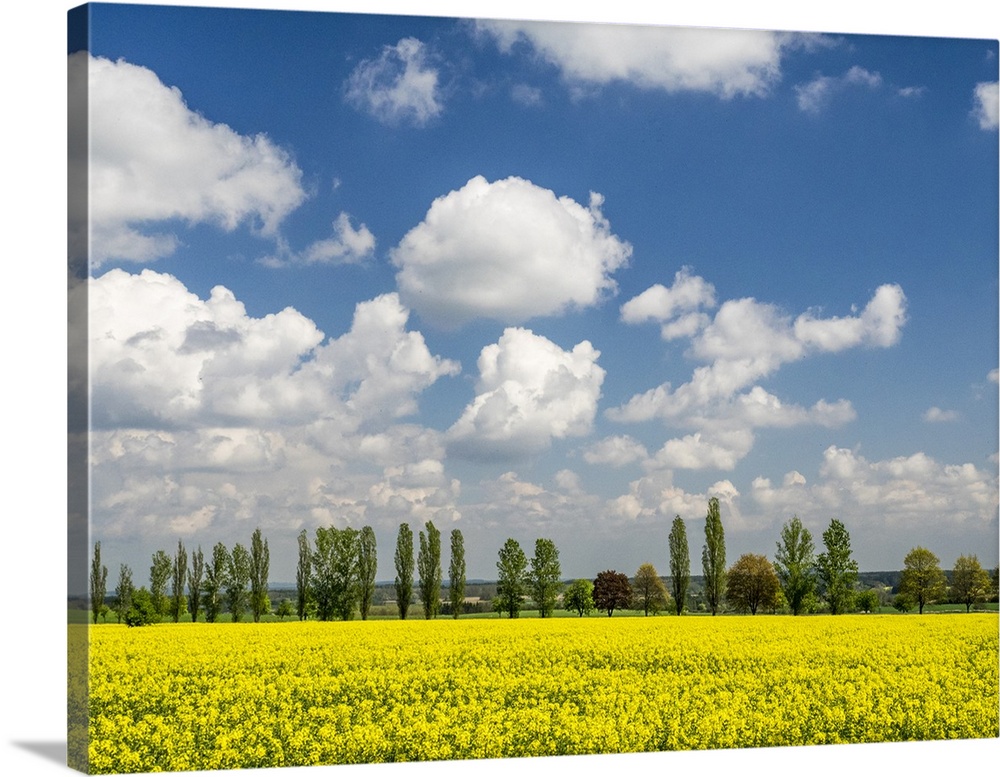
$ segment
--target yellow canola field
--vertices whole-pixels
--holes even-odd
[[[401,621],[245,624],[168,624],[132,629],[104,624],[90,629],[90,770],[97,773],[469,758],[984,737],[998,736],[998,620],[996,614],[947,616],[699,617]]]

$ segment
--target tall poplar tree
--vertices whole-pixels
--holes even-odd
[[[201,607],[201,595],[204,570],[204,555],[199,545],[198,550],[191,554],[191,562],[190,569],[188,573],[188,605],[192,618],[192,622],[197,622],[197,618]]]
[[[226,590],[226,598],[232,621],[237,622],[242,620],[243,612],[247,604],[247,586],[250,580],[251,570],[250,554],[242,544],[236,543],[229,560],[228,583]]]
[[[269,549],[267,540],[262,537],[261,530],[258,526],[252,534],[250,554],[250,608],[254,622],[259,622],[261,616],[270,612],[270,602],[268,594],[269,562]]]
[[[299,554],[296,575],[296,581],[297,603],[296,610],[299,621],[304,620],[308,617],[309,605],[311,599],[312,571],[312,553],[307,532],[304,528],[298,536],[298,546]]]
[[[816,582],[814,569],[815,565],[814,546],[811,534],[796,515],[782,527],[775,557],[774,568],[786,600],[794,616],[809,610],[815,598],[815,590]]]
[[[713,496],[709,501],[705,529],[706,540],[703,550],[702,558],[705,592],[706,600],[713,616],[717,614],[725,592],[726,572],[726,553],[724,532],[719,509],[719,500]]]
[[[211,561],[205,571],[205,590],[204,601],[206,621],[214,624],[223,610],[224,594],[229,584],[229,570],[231,561],[229,551],[223,543],[219,542],[214,546]]]
[[[417,559],[417,568],[419,579],[419,593],[426,619],[432,619],[438,614],[442,573],[440,562],[440,532],[430,520],[425,524],[426,534],[420,530],[419,537],[419,547]]]
[[[178,546],[172,566],[170,613],[175,623],[178,622],[186,607],[186,602],[184,591],[187,575],[187,553],[181,540],[178,540]]]
[[[358,580],[359,608],[362,620],[367,620],[374,598],[377,569],[377,558],[376,537],[371,526],[364,526],[361,530],[359,537]]]
[[[507,613],[510,618],[518,617],[521,609],[523,596],[527,593],[528,582],[527,573],[527,558],[517,541],[512,538],[508,538],[499,553],[499,559],[497,563],[498,576],[497,583],[497,598],[495,602],[495,607],[498,611]]]
[[[530,562],[530,569],[528,575],[530,591],[541,617],[549,617],[554,610],[556,598],[561,587],[561,571],[558,551],[551,539],[537,539],[535,545],[535,552]]]
[[[394,561],[396,570],[395,590],[400,618],[405,621],[408,613],[413,587],[414,562],[413,547],[413,536],[412,531],[407,523],[402,523],[399,527]]]
[[[96,624],[105,600],[106,593],[107,567],[101,564],[101,548],[99,540],[95,544],[91,567],[90,580],[90,601],[94,624]]]
[[[450,536],[449,594],[449,598],[453,617],[457,619],[461,613],[463,604],[466,579],[466,567],[464,549],[464,539],[462,533],[459,529],[453,529]]]
[[[671,590],[675,612],[680,616],[685,608],[687,592],[690,581],[690,565],[689,548],[684,521],[677,515],[674,520],[668,537],[671,581]]]
[[[166,587],[171,575],[173,564],[169,556],[162,550],[157,550],[152,557],[152,564],[150,568],[150,592],[153,608],[156,614],[161,615],[167,614],[170,604],[169,600],[166,594]]]
[[[844,524],[834,518],[822,536],[826,550],[817,557],[817,568],[820,581],[823,587],[823,594],[829,606],[831,614],[841,614],[848,611],[853,603],[858,572],[858,566],[851,556],[850,536]]]
[[[116,600],[115,605],[115,609],[118,623],[122,622],[131,608],[134,588],[132,572],[129,566],[125,564],[121,564],[118,582],[115,593]]]

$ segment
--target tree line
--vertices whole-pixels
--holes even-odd
[[[703,594],[706,608],[713,616],[727,608],[740,613],[774,612],[786,607],[794,616],[824,610],[834,615],[854,611],[875,612],[882,604],[877,590],[858,591],[858,566],[852,555],[849,531],[842,522],[834,518],[822,535],[823,550],[818,554],[810,532],[796,515],[782,526],[773,562],[763,555],[746,553],[727,569],[725,535],[717,497],[708,499],[702,551]],[[530,560],[516,540],[509,537],[498,553],[495,611],[515,619],[530,600],[541,617],[551,617],[561,597],[563,607],[582,616],[598,611],[611,616],[616,609],[637,609],[647,615],[669,609],[679,615],[685,613],[691,581],[690,553],[685,521],[677,515],[668,533],[669,590],[652,564],[643,562],[633,578],[609,568],[594,578],[562,582],[558,550],[551,539],[537,538]],[[269,549],[259,527],[252,534],[248,549],[239,542],[230,550],[220,542],[206,559],[200,546],[189,556],[180,539],[173,558],[160,549],[153,554],[148,587],[136,588],[130,566],[121,564],[112,610],[119,621],[134,627],[171,617],[177,623],[185,613],[213,624],[227,610],[233,622],[244,621],[248,609],[254,623],[273,610],[268,593]],[[298,619],[349,620],[356,612],[366,621],[373,607],[377,566],[376,538],[371,526],[360,528],[318,527],[312,540],[304,529],[298,536],[295,605],[284,599],[275,612],[281,618],[297,615]],[[970,607],[997,594],[998,569],[989,574],[972,554],[958,557],[949,582],[936,555],[919,545],[907,554],[893,607],[903,612],[949,598]],[[418,532],[416,549],[410,524],[400,523],[395,545],[395,602],[400,619],[407,619],[414,597],[428,620],[440,614],[442,584],[441,533],[430,520]],[[454,619],[462,613],[466,580],[464,540],[459,528],[451,531],[448,601]],[[94,623],[106,611],[107,573],[97,541],[91,563],[90,600]]]

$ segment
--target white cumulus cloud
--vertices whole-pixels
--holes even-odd
[[[1000,124],[1000,88],[997,81],[992,82],[983,82],[976,85],[974,92],[974,104],[973,115],[977,120],[981,129],[987,131],[996,130]]]
[[[689,381],[675,388],[667,382],[635,396],[619,407],[606,411],[611,421],[638,422],[660,419],[670,427],[691,429],[695,433],[669,440],[648,464],[673,467],[730,469],[753,448],[753,428],[785,428],[805,424],[838,427],[857,417],[850,400],[820,400],[809,407],[783,401],[755,383],[788,364],[822,352],[836,352],[857,346],[887,347],[897,343],[906,320],[906,297],[896,284],[881,285],[859,315],[823,318],[810,311],[793,319],[777,307],[751,298],[724,301],[711,320],[692,328],[689,356],[705,363],[695,368]],[[677,304],[672,290],[656,285],[622,307],[622,317],[632,322],[659,321],[689,309],[712,302],[708,284],[683,272],[677,274],[673,289],[701,289],[691,293],[685,306]]]
[[[263,134],[245,136],[188,108],[179,89],[163,84],[152,70],[121,60],[113,61],[81,52],[70,56],[71,97],[88,100],[89,115],[90,257],[95,267],[110,259],[148,262],[174,252],[180,240],[170,231],[157,231],[157,223],[176,219],[188,224],[209,223],[229,231],[244,223],[266,235],[274,235],[283,219],[305,200],[300,171],[289,154]],[[79,242],[86,234],[86,222],[70,224],[71,236]],[[80,153],[88,153],[82,145],[71,144]],[[83,160],[71,160],[69,164],[84,164]],[[86,214],[76,214],[77,220],[86,218]]]
[[[766,95],[781,76],[781,60],[785,49],[802,41],[798,36],[765,31],[594,24],[563,24],[523,21],[487,21],[478,23],[479,30],[493,37],[502,51],[510,52],[520,44],[526,44],[543,60],[558,67],[568,83],[604,85],[616,81],[624,81],[645,89],[656,89],[668,92],[689,91],[707,92],[725,98]]]
[[[478,175],[461,188],[435,200],[421,223],[408,232],[391,254],[402,300],[426,320],[443,327],[456,327],[481,316],[507,323],[521,323],[533,317],[558,314],[570,308],[593,306],[618,289],[611,274],[629,261],[631,246],[611,233],[607,219],[601,214],[602,196],[592,193],[588,208],[516,176],[491,183]]]
[[[354,106],[369,113],[380,121],[389,124],[408,122],[421,127],[440,114],[443,108],[438,71],[429,64],[425,45],[418,39],[408,37],[402,39],[394,46],[385,46],[377,58],[362,61],[350,75],[346,84],[346,98]]]
[[[480,459],[502,459],[519,457],[546,450],[552,440],[585,435],[591,431],[605,373],[597,363],[599,352],[586,340],[567,351],[547,339],[523,328],[507,328],[498,342],[483,348],[478,363],[480,374],[476,396],[448,432],[449,448],[459,455]]]
[[[249,317],[244,306],[226,287],[215,286],[207,300],[201,300],[173,276],[147,270],[135,275],[116,269],[90,281],[91,371],[94,423],[99,426],[152,428],[199,427],[220,423],[299,423],[337,413],[342,423],[362,423],[401,417],[415,411],[415,395],[442,376],[458,373],[457,363],[430,354],[420,333],[406,330],[408,312],[393,293],[357,305],[351,330],[323,345],[324,335],[311,320],[291,308],[259,318]]]

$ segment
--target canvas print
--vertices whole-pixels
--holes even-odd
[[[69,765],[89,773],[127,773],[998,737],[998,44],[997,40],[92,3],[69,12]]]

